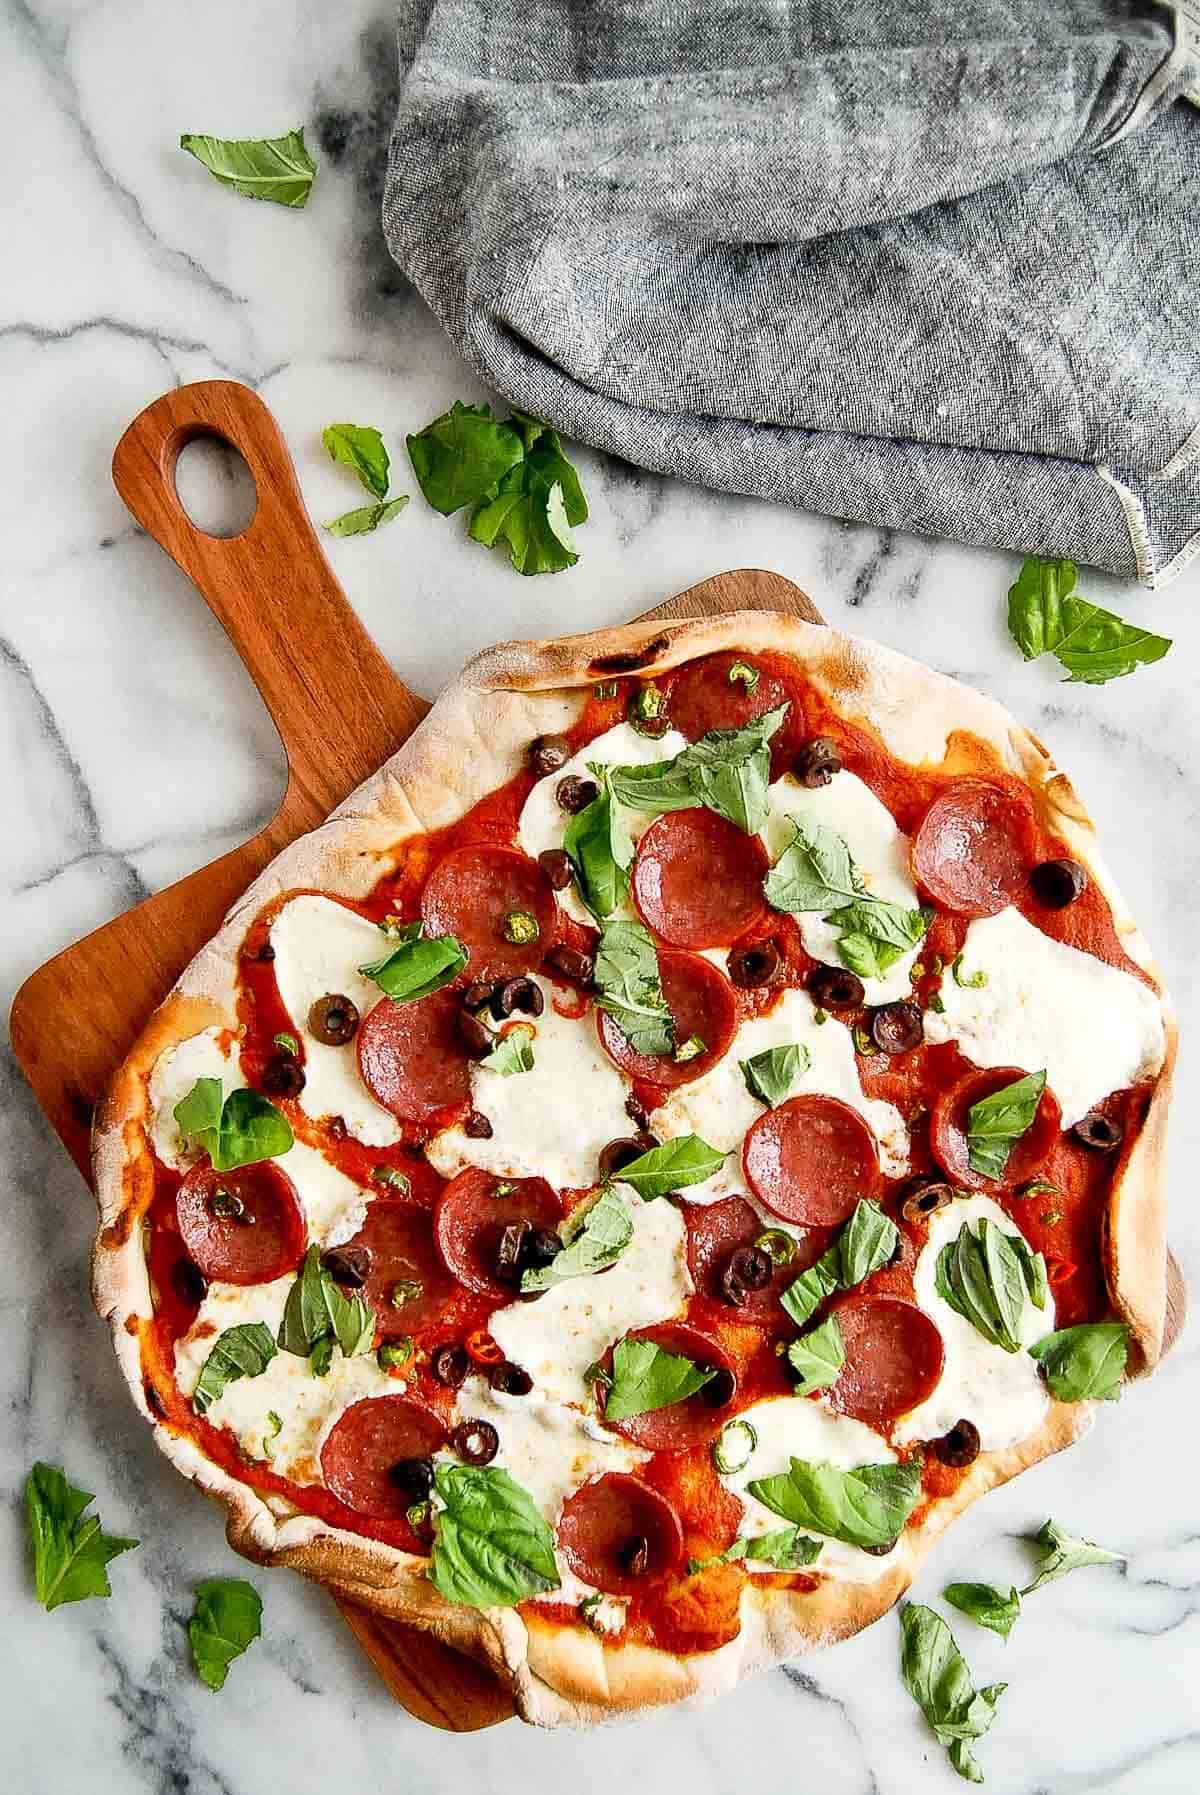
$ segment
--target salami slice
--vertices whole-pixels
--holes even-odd
[[[781,776],[787,769],[803,730],[802,709],[785,683],[761,666],[756,656],[724,651],[693,662],[683,669],[671,688],[667,711],[672,725],[693,742],[711,730],[738,729],[788,702],[790,710],[771,742],[773,780]],[[730,678],[731,668],[750,666],[759,676],[752,686],[744,679]]]
[[[682,1402],[610,1423],[613,1428],[647,1451],[684,1450],[712,1439],[722,1428],[737,1385],[732,1361],[716,1341],[696,1328],[681,1323],[669,1322],[634,1330],[626,1337],[635,1340],[648,1340],[668,1352],[690,1359],[699,1366],[716,1366],[719,1376],[710,1384]],[[605,1358],[606,1369],[611,1370],[611,1353]]]
[[[911,862],[915,880],[937,904],[967,916],[989,916],[1013,903],[1035,858],[1032,810],[1029,801],[1013,790],[979,780],[962,780],[954,784],[931,804],[912,839]]]
[[[357,1401],[344,1411],[325,1440],[320,1456],[325,1483],[337,1498],[356,1512],[374,1520],[403,1522],[413,1499],[411,1490],[390,1475],[394,1467],[406,1459],[427,1459],[445,1444],[445,1428],[435,1415],[401,1396],[384,1396]],[[411,1548],[426,1551],[414,1534]]]
[[[914,1304],[891,1298],[851,1301],[835,1309],[846,1353],[845,1364],[829,1395],[834,1408],[869,1425],[883,1426],[906,1414],[929,1396],[941,1377],[944,1359],[942,1336],[933,1321]]]
[[[509,977],[536,969],[557,937],[558,914],[554,895],[540,867],[526,856],[506,848],[485,846],[456,849],[438,864],[425,886],[420,906],[428,935],[453,935],[471,956],[464,978]],[[538,930],[531,940],[510,941],[505,928],[514,929],[512,917],[533,918]]]
[[[874,1135],[859,1113],[835,1097],[802,1094],[761,1115],[748,1132],[743,1147],[743,1167],[752,1190],[762,1203],[782,1219],[815,1227],[834,1227],[847,1219],[861,1197],[873,1197],[879,1189],[880,1171]]]
[[[363,1081],[374,1098],[401,1121],[420,1123],[446,1107],[465,1103],[470,1095],[470,1064],[458,1032],[458,1002],[452,993],[444,989],[414,1003],[399,1004],[386,997],[367,1014],[356,1036],[359,1067]]]
[[[431,1212],[404,1201],[378,1197],[369,1204],[364,1225],[346,1247],[365,1249],[369,1256],[369,1268],[362,1292],[374,1310],[380,1335],[385,1339],[419,1334],[423,1330],[437,1325],[454,1296],[455,1284],[441,1263],[434,1242]]]
[[[206,1163],[194,1167],[183,1180],[176,1197],[176,1212],[180,1234],[191,1259],[207,1279],[243,1285],[272,1281],[293,1269],[304,1254],[307,1230],[302,1204],[290,1176],[270,1160],[224,1172],[217,1173]]]
[[[610,1472],[578,1489],[565,1503],[558,1525],[557,1542],[571,1570],[586,1583],[611,1595],[631,1595],[679,1567],[683,1552],[683,1532],[676,1511],[660,1493],[630,1475]]]
[[[731,944],[757,921],[764,911],[763,885],[768,863],[761,841],[703,807],[666,813],[656,819],[641,838],[632,868],[632,895],[641,918],[663,941],[680,948],[722,947]]]
[[[605,1012],[598,1012],[598,1026],[602,1044],[615,1063],[632,1078],[666,1087],[675,1086],[706,1074],[728,1050],[737,1025],[736,1002],[731,984],[711,962],[692,954],[664,950],[658,955],[663,995],[674,1019],[676,1044],[680,1048],[699,1039],[705,1050],[682,1062],[671,1055],[650,1056],[635,1052],[615,1020]]]
[[[506,1225],[526,1221],[533,1230],[556,1228],[562,1216],[562,1205],[552,1188],[541,1178],[504,1179],[479,1168],[469,1167],[452,1180],[440,1194],[434,1208],[434,1232],[437,1248],[448,1271],[470,1290],[500,1299],[515,1297],[515,1288],[497,1278],[495,1269],[501,1237]]]
[[[729,1303],[722,1282],[733,1253],[752,1244],[764,1231],[764,1225],[749,1201],[736,1195],[708,1205],[685,1204],[684,1211],[688,1234],[688,1263],[698,1293],[720,1304],[732,1321],[763,1327],[787,1324],[787,1317],[780,1304],[780,1293],[819,1257],[831,1240],[828,1229],[801,1229],[797,1237],[797,1254],[785,1265],[776,1265],[768,1282],[758,1289],[740,1288],[741,1301],[734,1306]]]
[[[1044,1164],[1057,1139],[1061,1124],[1061,1111],[1057,1100],[1048,1088],[1042,1094],[1037,1113],[1028,1130],[1013,1143],[1001,1180],[992,1180],[971,1168],[967,1136],[970,1107],[1028,1075],[1018,1068],[990,1068],[971,1071],[935,1099],[930,1118],[930,1149],[938,1164],[955,1183],[978,1190],[1010,1187],[1034,1176]]]

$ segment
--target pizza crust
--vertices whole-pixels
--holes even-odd
[[[1123,948],[1162,987],[1150,951],[1100,858],[1093,826],[1081,802],[1040,742],[992,700],[888,649],[777,613],[755,611],[674,623],[641,623],[553,641],[502,644],[479,655],[446,691],[408,742],[319,828],[288,848],[264,870],[150,1020],[97,1110],[92,1161],[101,1219],[93,1257],[93,1294],[138,1407],[154,1427],[157,1442],[176,1467],[227,1508],[229,1543],[255,1563],[288,1566],[382,1615],[423,1628],[490,1666],[512,1689],[519,1712],[536,1725],[589,1724],[664,1703],[708,1701],[761,1669],[849,1636],[887,1611],[902,1595],[937,1535],[974,1499],[1071,1442],[1090,1423],[1090,1405],[1052,1405],[1040,1429],[1015,1447],[980,1456],[952,1497],[936,1501],[897,1546],[895,1564],[870,1585],[823,1580],[812,1594],[772,1588],[770,1579],[755,1580],[742,1591],[740,1633],[717,1651],[683,1657],[508,1610],[481,1612],[445,1603],[424,1574],[426,1561],[299,1513],[235,1480],[154,1415],[146,1396],[140,1334],[153,1311],[139,1223],[153,1192],[147,1145],[149,1075],[162,1052],[211,1026],[235,1028],[236,960],[247,926],[268,900],[300,888],[361,897],[374,886],[404,838],[449,824],[517,771],[530,738],[570,727],[594,681],[623,671],[650,674],[720,649],[792,653],[844,717],[870,728],[900,760],[969,767],[971,738],[991,746],[1003,767],[1025,779],[1037,808],[1105,892]],[[1114,1184],[1106,1228],[1106,1269],[1114,1308],[1131,1326],[1142,1370],[1152,1368],[1161,1350],[1166,1292],[1165,1125],[1177,1031],[1164,993],[1168,1051],[1143,1127]]]

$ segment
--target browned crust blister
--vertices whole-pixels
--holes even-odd
[[[1041,744],[997,703],[884,647],[772,612],[748,612],[676,623],[642,623],[554,641],[504,644],[482,653],[450,686],[409,741],[319,829],[286,849],[257,879],[148,1024],[115,1078],[97,1116],[92,1154],[101,1221],[93,1258],[93,1292],[135,1399],[172,1463],[228,1508],[229,1543],[257,1563],[289,1566],[383,1615],[413,1624],[485,1662],[511,1686],[521,1715],[538,1725],[589,1724],[662,1703],[708,1700],[763,1668],[851,1635],[884,1613],[903,1594],[935,1538],[971,1501],[1066,1445],[1090,1422],[1090,1405],[1052,1405],[1040,1429],[1015,1447],[981,1455],[952,1496],[932,1503],[918,1526],[907,1531],[880,1580],[865,1585],[823,1579],[812,1593],[774,1588],[769,1578],[750,1581],[742,1595],[740,1632],[719,1650],[685,1657],[504,1609],[482,1613],[444,1603],[424,1574],[424,1561],[262,1498],[149,1414],[136,1323],[152,1314],[139,1219],[149,1195],[148,1079],[161,1052],[211,1026],[236,1026],[235,959],[246,928],[265,902],[285,891],[308,888],[359,897],[372,888],[405,837],[448,824],[515,773],[531,736],[569,726],[611,656],[630,657],[646,675],[718,649],[790,652],[843,715],[872,729],[897,758],[916,764],[952,761],[956,733],[984,740],[1006,768],[1024,778],[1039,811],[1105,892],[1123,949],[1162,985],[1148,948],[1099,857],[1095,831],[1080,800]],[[1165,1125],[1176,1045],[1176,1028],[1164,995],[1168,1053],[1142,1130],[1113,1185],[1106,1228],[1106,1267],[1113,1307],[1130,1325],[1143,1369],[1153,1367],[1161,1349],[1166,1297]]]

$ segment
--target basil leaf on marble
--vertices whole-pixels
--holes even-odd
[[[334,1344],[339,1345],[347,1359],[373,1346],[374,1313],[363,1295],[345,1296],[321,1262],[321,1249],[315,1244],[308,1248],[301,1270],[289,1290],[277,1336],[278,1347],[296,1356],[309,1358],[313,1375],[324,1376],[330,1368]]]
[[[1127,1359],[1129,1330],[1125,1323],[1113,1323],[1083,1324],[1053,1332],[1029,1347],[1030,1353],[1039,1363],[1051,1394],[1061,1402],[1119,1399]]]
[[[614,1189],[606,1186],[592,1204],[582,1211],[575,1211],[562,1228],[563,1248],[548,1265],[527,1269],[522,1273],[521,1294],[539,1293],[564,1280],[596,1273],[615,1263],[632,1240],[633,1227],[626,1205]]]
[[[245,1088],[234,1091],[222,1102],[222,1084],[219,1078],[206,1077],[197,1080],[190,1091],[174,1106],[174,1116],[185,1142],[190,1141],[207,1154],[214,1171],[227,1171],[280,1156],[292,1148],[294,1137],[290,1125],[280,1111],[260,1093]]]
[[[1035,1542],[1041,1549],[1036,1576],[1021,1593],[1028,1595],[1046,1584],[1077,1569],[1093,1565],[1125,1562],[1125,1555],[1103,1548],[1088,1540],[1067,1535],[1053,1520],[1048,1519],[1035,1537]]]
[[[489,405],[468,406],[456,401],[449,411],[406,440],[409,455],[423,496],[434,509],[447,516],[492,494],[503,476],[523,459],[525,450],[521,435],[511,422],[504,424],[493,418]]]
[[[766,877],[763,892],[772,908],[790,914],[837,911],[861,899],[865,895],[861,879],[844,838],[822,824],[801,825],[793,820],[794,836]]]
[[[770,772],[769,742],[784,720],[787,708],[785,704],[737,730],[711,730],[672,759],[649,766],[615,767],[612,771],[612,789],[619,802],[631,808],[658,813],[702,804],[748,834],[756,833],[767,821]]]
[[[243,1579],[215,1578],[202,1581],[197,1587],[194,1612],[187,1626],[196,1672],[211,1690],[218,1691],[224,1686],[231,1662],[245,1652],[251,1643],[261,1635],[262,1601],[253,1586]]]
[[[262,1322],[237,1325],[222,1332],[207,1357],[192,1395],[192,1404],[197,1414],[204,1415],[223,1393],[228,1384],[244,1377],[256,1377],[263,1373],[276,1355],[277,1347],[269,1328]]]
[[[397,515],[408,505],[409,498],[406,493],[386,502],[353,509],[324,525],[327,532],[338,537],[347,537],[371,532]]]
[[[1083,600],[1076,592],[1076,566],[1068,560],[1044,559],[1036,556],[1027,558],[1009,592],[1008,630],[1027,661],[1051,651],[1067,671],[1071,682],[1098,684],[1132,673],[1138,665],[1156,662],[1167,654],[1172,641],[1128,623],[1115,614]]]
[[[918,1603],[908,1603],[901,1612],[902,1651],[901,1666],[904,1682],[941,1744],[948,1748],[951,1764],[962,1778],[979,1784],[983,1776],[969,1745],[986,1734],[995,1718],[996,1704],[1008,1685],[998,1683],[976,1690],[967,1664],[945,1622],[932,1610]]]
[[[1046,1083],[1046,1071],[1042,1070],[1028,1075],[994,1092],[969,1108],[967,1119],[968,1160],[972,1170],[985,1177],[997,1179],[1003,1175],[1013,1146],[1027,1131],[1034,1121]]]
[[[553,1532],[527,1491],[506,1472],[496,1467],[476,1467],[439,1463],[434,1472],[434,1491],[441,1505],[435,1512],[435,1532],[429,1577],[445,1600],[476,1608],[512,1606],[524,1599],[556,1589],[560,1585]]]
[[[520,573],[527,576],[564,570],[577,562],[578,554],[571,527],[587,520],[588,510],[575,468],[565,455],[557,432],[530,420],[537,437],[530,445],[526,429],[526,456],[501,477],[495,494],[480,501],[470,520],[469,535],[488,548],[500,542],[507,548],[512,565]]]
[[[618,1182],[630,1185],[644,1201],[648,1201],[705,1181],[719,1170],[727,1155],[714,1149],[696,1135],[689,1134],[671,1139],[648,1151],[622,1168],[615,1176]]]
[[[837,1316],[832,1314],[819,1326],[788,1345],[785,1355],[789,1365],[798,1378],[793,1390],[796,1396],[804,1396],[829,1387],[836,1383],[846,1357],[843,1338]]]
[[[322,433],[322,442],[331,459],[353,471],[366,489],[379,501],[386,500],[390,478],[390,458],[380,433],[376,428],[344,423],[327,426]]]
[[[1044,1307],[1045,1267],[1041,1256],[1018,1249],[1013,1236],[984,1216],[973,1225],[970,1218],[963,1223],[955,1240],[946,1243],[938,1256],[935,1278],[937,1293],[988,1341],[1013,1355],[1021,1350],[1021,1334],[1025,1304],[1040,1290]]]
[[[947,1585],[942,1592],[945,1600],[977,1623],[1007,1639],[1020,1613],[1021,1593],[1013,1586],[1006,1591],[985,1583],[961,1582]]]
[[[451,983],[466,966],[469,958],[468,951],[452,936],[424,937],[419,934],[419,925],[409,925],[396,947],[380,959],[357,968],[361,975],[372,980],[394,1001],[400,1003],[416,1002]]]
[[[31,1543],[36,1597],[48,1612],[67,1603],[112,1595],[106,1567],[117,1556],[138,1546],[140,1541],[104,1534],[98,1515],[84,1516],[95,1496],[72,1485],[61,1468],[37,1460],[28,1475],[25,1490],[28,1532]]]
[[[488,1055],[479,1062],[481,1069],[486,1069],[500,1076],[510,1076],[531,1071],[535,1064],[533,1051],[534,1029],[525,1025],[517,1025],[499,1038],[496,1045]]]
[[[614,802],[608,781],[608,770],[600,766],[588,766],[597,781],[598,797],[570,818],[564,833],[563,847],[571,862],[579,895],[586,906],[599,921],[603,922],[623,903],[629,892],[628,870],[633,858],[633,845],[618,805]]]
[[[317,167],[306,147],[303,127],[278,138],[257,140],[229,140],[202,134],[184,133],[180,138],[180,148],[193,155],[217,180],[243,196],[265,200],[293,208],[301,208],[307,203]]]
[[[613,1355],[613,1379],[605,1400],[604,1415],[606,1421],[614,1422],[673,1405],[693,1395],[716,1375],[716,1367],[701,1367],[685,1356],[672,1353],[647,1340],[628,1338],[617,1343]]]
[[[751,1495],[792,1524],[864,1549],[889,1544],[899,1536],[920,1495],[921,1469],[919,1462],[871,1464],[848,1472],[826,1462],[810,1462],[792,1458],[789,1472],[751,1481],[747,1487]]]
[[[802,1044],[790,1044],[769,1049],[738,1063],[750,1094],[772,1108],[785,1101],[792,1087],[810,1066],[811,1058],[808,1048]]]
[[[674,1020],[662,992],[657,951],[650,933],[637,922],[611,922],[603,928],[595,961],[594,974],[598,1006],[612,1016],[635,1052],[651,1056],[672,1053],[676,1045]]]
[[[852,1289],[891,1260],[899,1242],[899,1230],[875,1202],[861,1198],[853,1213],[833,1243],[820,1258],[780,1294],[781,1305],[796,1324],[803,1327],[823,1301],[840,1289]]]

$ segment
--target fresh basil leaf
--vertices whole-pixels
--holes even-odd
[[[943,1597],[951,1605],[981,1625],[1007,1639],[1020,1612],[1020,1594],[1014,1586],[1005,1591],[986,1583],[962,1582],[948,1585],[943,1589]]]
[[[437,1511],[429,1579],[447,1601],[477,1608],[505,1607],[560,1587],[553,1532],[526,1490],[506,1472],[496,1467],[473,1467],[441,1463],[436,1466],[433,1486],[442,1506]]]
[[[826,919],[840,926],[843,931],[837,943],[840,959],[860,977],[881,977],[924,938],[932,914],[920,909],[910,909],[878,899],[863,897],[832,912]]]
[[[1041,1549],[1036,1576],[1021,1593],[1028,1595],[1049,1582],[1083,1567],[1126,1561],[1125,1555],[1103,1548],[1088,1540],[1069,1536],[1052,1521],[1048,1519],[1035,1537],[1035,1542]]]
[[[969,1219],[963,1223],[955,1240],[945,1244],[938,1257],[935,1275],[935,1288],[946,1302],[973,1325],[986,1340],[1012,1354],[1021,1350],[1021,1331],[1025,1304],[1032,1294],[1030,1279],[1036,1275],[1031,1256],[1022,1254],[1009,1233],[984,1216],[973,1225]]]
[[[978,1783],[984,1778],[968,1746],[987,1732],[994,1721],[996,1705],[1007,1685],[999,1683],[976,1690],[967,1664],[945,1622],[934,1611],[920,1604],[908,1603],[901,1612],[902,1651],[901,1668],[905,1684],[941,1744],[948,1748],[952,1765],[963,1779]]]
[[[598,1006],[612,1016],[635,1052],[651,1056],[672,1053],[676,1045],[674,1020],[662,992],[657,950],[646,928],[637,922],[612,922],[603,928],[593,970]]]
[[[633,847],[619,809],[608,786],[606,768],[593,768],[599,788],[597,797],[581,811],[572,816],[565,829],[563,847],[571,862],[581,899],[596,918],[603,922],[623,903],[629,892],[628,868],[633,858]]]
[[[1118,1399],[1126,1366],[1128,1347],[1128,1328],[1124,1323],[1083,1324],[1052,1332],[1029,1348],[1030,1353],[1040,1364],[1052,1396],[1063,1402]]]
[[[218,1150],[223,1099],[223,1086],[220,1078],[202,1077],[197,1080],[190,1090],[174,1107],[173,1114],[185,1143],[190,1141],[213,1160]]]
[[[899,1230],[875,1202],[861,1198],[838,1237],[839,1282],[844,1289],[852,1288],[891,1261],[899,1243]]]
[[[680,768],[678,756],[665,761],[612,767],[609,772],[610,787],[613,797],[620,806],[650,815],[657,815],[670,811],[699,807],[702,802],[694,791],[686,767]]]
[[[606,1397],[604,1413],[606,1422],[615,1422],[682,1402],[699,1390],[716,1375],[716,1367],[701,1367],[685,1356],[672,1353],[650,1341],[630,1338],[618,1342],[613,1355],[613,1380]]]
[[[386,499],[390,478],[390,458],[380,433],[376,428],[344,423],[327,426],[322,434],[322,442],[331,459],[355,473],[365,488],[380,502]]]
[[[422,430],[405,438],[416,477],[427,502],[444,516],[491,496],[501,479],[524,458],[525,450],[521,435],[511,424],[495,420],[488,405],[468,407],[456,401],[451,409]]]
[[[228,140],[209,135],[186,133],[180,136],[180,148],[193,155],[217,180],[242,195],[300,209],[307,202],[317,168],[305,145],[303,127],[276,139],[250,140]]]
[[[192,1404],[197,1414],[204,1415],[223,1393],[228,1384],[244,1377],[256,1377],[262,1374],[276,1355],[277,1348],[269,1328],[262,1322],[237,1325],[222,1332],[207,1357],[192,1395]]]
[[[562,1281],[599,1272],[614,1264],[628,1246],[633,1234],[632,1222],[625,1204],[615,1189],[603,1188],[595,1202],[581,1212],[575,1211],[563,1230],[564,1247],[548,1265],[524,1270],[521,1280],[521,1294],[539,1293]]]
[[[226,1171],[281,1156],[291,1149],[294,1139],[293,1132],[285,1117],[265,1096],[248,1089],[239,1089],[232,1092],[223,1105],[217,1155],[209,1155],[215,1170]]]
[[[1042,1070],[1024,1077],[994,1092],[969,1108],[967,1119],[968,1160],[972,1170],[985,1177],[998,1180],[1004,1173],[1012,1148],[1033,1123],[1046,1085],[1046,1071]]]
[[[472,516],[468,532],[472,538],[489,547],[501,542],[507,547],[512,565],[523,575],[560,571],[575,564],[579,557],[570,526],[586,521],[588,510],[574,465],[565,456],[558,434],[544,425],[522,460],[500,479],[496,495],[482,499]]]
[[[764,894],[772,908],[790,914],[837,911],[862,898],[864,894],[861,880],[844,839],[834,831],[818,823],[806,827],[794,822],[794,836],[768,874],[764,884]]]
[[[1021,1264],[1030,1298],[1037,1308],[1045,1310],[1049,1290],[1048,1271],[1043,1254],[1033,1252],[1023,1237],[1009,1234],[1008,1239]]]
[[[534,1069],[533,1029],[524,1025],[519,1025],[499,1038],[496,1045],[488,1055],[479,1062],[480,1068],[488,1070],[500,1076],[508,1076],[530,1072]]]
[[[821,1325],[788,1345],[786,1355],[788,1363],[798,1378],[793,1391],[796,1396],[804,1396],[829,1387],[836,1383],[846,1357],[842,1333],[836,1315],[829,1316]]]
[[[1008,630],[1027,661],[1051,651],[1067,671],[1072,682],[1100,684],[1133,672],[1138,665],[1156,662],[1167,654],[1172,641],[1125,622],[1118,615],[1085,601],[1075,593],[1076,569],[1072,562],[1031,557],[1026,560],[1014,585],[1009,589]]]
[[[785,1101],[793,1085],[807,1070],[812,1060],[808,1048],[801,1043],[772,1048],[739,1063],[749,1093],[772,1108]]]
[[[622,1168],[616,1176],[619,1182],[630,1185],[644,1201],[648,1201],[708,1180],[719,1169],[727,1155],[714,1149],[697,1136],[689,1134],[671,1139],[648,1151]]]
[[[113,1558],[138,1546],[140,1541],[104,1534],[99,1516],[83,1517],[95,1497],[71,1484],[61,1469],[38,1460],[33,1466],[26,1481],[26,1508],[37,1598],[47,1611],[72,1602],[112,1594],[106,1568]]]
[[[795,1526],[788,1526],[745,1541],[742,1556],[748,1560],[769,1563],[779,1570],[794,1570],[814,1563],[822,1549],[822,1542],[803,1534]]]
[[[195,1668],[208,1687],[216,1691],[224,1687],[230,1663],[245,1652],[251,1643],[261,1635],[262,1601],[254,1587],[242,1579],[216,1578],[203,1581],[197,1586],[194,1612],[187,1626]]]
[[[804,1326],[823,1302],[840,1287],[840,1262],[836,1243],[781,1293],[780,1300],[785,1311],[798,1326]]]
[[[321,1262],[321,1250],[316,1244],[309,1246],[300,1272],[289,1290],[277,1336],[278,1346],[296,1356],[309,1358],[313,1375],[324,1376],[330,1368],[334,1344],[340,1345],[345,1358],[372,1347],[374,1332],[374,1312],[363,1296],[345,1297]]]
[[[827,1463],[792,1459],[788,1473],[751,1481],[747,1487],[751,1495],[792,1524],[864,1549],[889,1544],[898,1537],[920,1496],[921,1470],[919,1462],[869,1465],[847,1472]]]
[[[387,502],[353,509],[328,523],[324,526],[328,533],[338,537],[347,537],[371,532],[397,515],[405,508],[409,501],[408,495],[400,495]]]
[[[452,936],[424,938],[419,935],[409,935],[380,960],[358,967],[359,972],[376,983],[394,1001],[400,1003],[416,1002],[451,983],[468,964],[469,952]]]
[[[783,705],[737,730],[711,730],[670,760],[647,766],[617,767],[612,770],[612,792],[619,802],[631,808],[658,813],[703,804],[750,835],[760,830],[767,820],[770,771],[769,741],[782,724],[788,707]]]

